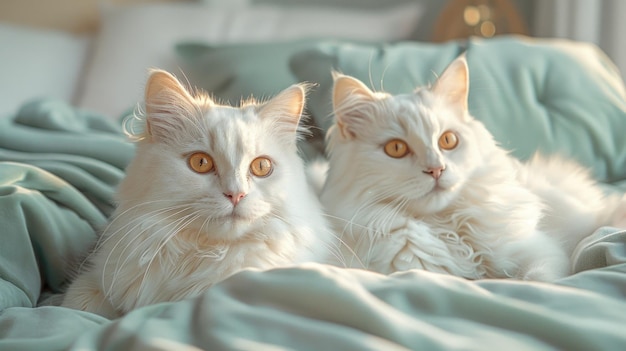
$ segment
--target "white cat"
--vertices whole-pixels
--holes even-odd
[[[293,85],[266,103],[247,101],[238,108],[217,104],[205,95],[192,96],[175,77],[164,71],[154,70],[146,85],[144,126],[145,130],[138,138],[137,152],[117,193],[118,208],[93,251],[68,289],[62,305],[114,318],[138,307],[165,301],[179,300],[199,294],[215,283],[246,267],[267,268],[307,261],[324,261],[333,247],[333,237],[316,196],[308,186],[302,162],[298,155],[296,143],[300,129],[299,123],[305,102],[305,85]]]
[[[522,164],[498,146],[483,124],[469,115],[467,106],[469,75],[466,60],[464,55],[452,62],[432,87],[416,89],[412,94],[394,95],[373,91],[351,76],[335,74],[333,97],[335,123],[328,135],[329,172],[320,197],[338,234],[345,244],[343,255],[348,266],[364,268],[384,273],[415,268],[472,278],[509,278],[550,281],[571,273],[569,257],[577,242],[600,226],[609,225],[618,207],[621,212],[615,218],[624,216],[619,197],[606,197],[584,168],[564,159],[536,157]]]

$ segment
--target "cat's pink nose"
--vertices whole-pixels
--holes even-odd
[[[445,169],[445,167],[431,167],[424,171],[423,172],[430,175],[436,180],[438,180]]]
[[[228,198],[235,207],[246,195],[245,193],[241,192],[237,193],[224,193],[224,196]]]

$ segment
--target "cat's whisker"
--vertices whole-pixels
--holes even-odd
[[[141,279],[141,282],[137,291],[137,301],[140,301],[141,294],[142,294],[147,275],[149,274],[152,263],[159,254],[166,244],[184,228],[191,223],[200,217],[200,215],[197,211],[193,213],[185,216],[171,223],[175,224],[175,225],[171,232],[162,239],[160,244],[154,252],[147,265],[144,273]]]
[[[387,70],[390,68],[391,64],[387,64],[383,70],[382,75],[381,73],[380,84],[380,91],[385,91],[384,86],[384,80]],[[408,88],[412,88],[414,87],[410,87]]]
[[[368,61],[368,75],[370,86],[373,88],[371,89],[375,89],[374,82],[373,84],[372,69],[372,61],[375,53],[373,52],[369,54]]]
[[[361,212],[365,212],[371,208],[376,207],[376,216],[373,217],[378,219],[378,214],[383,212],[394,203],[392,202],[383,203],[383,201],[388,201],[388,199],[392,199],[398,196],[395,187],[391,189],[386,189],[381,186],[378,193],[375,197],[370,198],[360,206],[356,210],[353,217],[361,216]],[[371,231],[371,235],[375,236],[377,235],[381,235],[386,232],[387,232],[384,227],[379,230]],[[376,228],[380,228],[377,225]]]
[[[206,234],[204,227],[209,224],[212,219],[210,215],[209,217],[208,214],[200,226],[196,234],[196,247],[200,247],[200,239],[201,235]]]
[[[187,205],[175,206],[161,209],[149,212],[144,215],[130,221],[129,221],[128,225],[137,222],[134,226],[125,232],[124,236],[128,235],[128,233],[132,233],[140,227],[142,226],[146,227],[138,233],[143,233],[156,226],[160,225],[164,222],[168,222],[171,218],[175,218],[180,214],[192,210],[191,206]],[[134,241],[142,237],[141,235],[136,235],[127,245],[121,253],[123,255],[128,247],[132,245]],[[167,214],[167,215],[154,221],[154,219],[164,215],[162,214]],[[117,244],[124,238],[121,238],[113,249],[115,251]],[[133,255],[136,250],[131,251],[131,256]],[[153,236],[160,231],[155,231],[152,236]],[[119,230],[124,230],[125,225]],[[118,229],[116,233],[120,233]]]
[[[107,238],[100,244],[103,245],[124,230],[125,232],[121,238],[117,238],[118,240],[110,251],[105,260],[103,269],[102,280],[102,286],[104,287],[106,269],[113,253],[116,251],[118,246],[124,241],[126,237],[132,233],[134,233],[137,228],[146,222],[172,209],[166,208],[152,211],[133,219],[129,221],[114,232],[109,234],[105,232],[102,234]],[[138,235],[127,244],[127,247],[132,244],[136,240],[142,236]],[[114,279],[112,279],[112,283],[108,290],[105,288],[105,292],[111,290]],[[117,275],[117,267],[113,274],[113,278]],[[147,227],[140,234],[144,232],[151,227]],[[114,221],[118,219],[123,216],[117,216]],[[125,229],[133,224],[133,226],[127,230]],[[127,214],[128,211],[124,211],[123,214]],[[124,252],[126,248],[122,251]],[[152,225],[158,224],[156,223]],[[119,267],[119,265],[115,266]]]
[[[367,269],[366,264],[361,260],[359,256],[350,245],[343,240],[340,236],[334,235],[335,238],[340,245],[334,247],[335,251],[331,250],[330,251],[338,260],[343,266],[347,268],[350,267],[354,267],[353,263],[355,259],[360,267],[357,268]],[[342,247],[350,253],[350,264],[348,264],[345,257],[344,258]]]
[[[122,212],[112,217],[108,224],[102,231],[102,233],[107,233],[106,236],[102,235],[98,238],[97,242],[95,247],[96,249],[102,245],[104,245],[107,241],[111,239],[112,234],[107,234],[108,230],[121,219],[125,217],[126,214],[143,206],[148,206],[152,205],[156,203],[167,202],[172,202],[168,199],[162,199],[164,200],[159,200],[145,201],[130,207]],[[187,206],[186,204],[182,204],[178,206]]]
[[[84,264],[89,261],[93,254],[98,251],[99,247],[103,246],[109,239],[110,241],[110,236],[101,235],[99,235],[93,248],[91,249],[80,263],[77,269],[77,272],[82,272],[84,268]],[[115,222],[119,220],[120,216],[125,214],[130,211],[142,205],[143,204],[138,204],[133,206],[120,214],[115,216],[111,219],[107,225],[100,233],[106,233]],[[151,202],[167,201],[168,200],[156,200]]]
[[[369,227],[355,222],[350,222],[350,221],[343,218],[326,213],[324,213],[323,216],[334,220],[345,222],[358,227],[361,229],[369,229]]]
[[[119,256],[124,256],[126,250],[138,240],[144,240],[143,235],[146,231],[155,226],[159,225],[173,217],[175,217],[184,212],[190,210],[190,206],[186,206],[181,209],[151,224],[138,233],[134,231],[140,226],[150,222],[154,218],[173,210],[172,208],[167,208],[160,210],[149,212],[150,216],[147,218],[143,218],[146,216],[141,216],[136,219],[129,222],[129,223],[138,222],[135,226],[126,232],[111,249],[105,261],[102,273],[102,286],[105,287],[106,271],[108,263],[112,256],[116,251],[119,245],[123,242],[127,235],[132,233],[137,234],[134,238],[130,240],[118,255]],[[112,291],[118,274],[131,258],[135,257],[135,252],[142,249],[142,245],[134,245],[133,249],[120,264],[118,260],[114,268],[111,279],[111,283],[106,291]],[[166,224],[164,227],[151,234],[158,234],[163,228],[167,228]],[[181,208],[180,206],[175,206],[176,209]]]
[[[107,238],[102,242],[102,246],[103,245],[123,231],[125,232],[122,238],[118,238],[118,242],[116,244],[113,248],[113,252],[117,246],[129,233],[133,233],[136,229],[147,222],[149,222],[154,218],[159,216],[164,213],[174,210],[178,209],[182,209],[181,212],[185,210],[189,206],[185,204],[185,205],[170,206],[170,207],[156,209],[152,211],[148,212],[137,217],[132,219],[112,233],[109,233],[106,231],[103,232],[103,237]],[[118,219],[123,218],[125,216],[119,215],[112,221],[116,221]],[[127,228],[133,224],[132,228],[127,229]],[[124,211],[123,214],[127,214],[127,211]],[[172,214],[176,215],[177,213]]]
[[[341,221],[346,223],[344,230],[339,233],[333,232],[335,231],[330,231],[333,236],[337,241],[340,245],[336,247],[337,253],[336,257],[344,267],[350,267],[352,264],[348,264],[343,254],[342,247],[349,251],[352,260],[356,259],[362,268],[367,268],[365,264],[361,261],[357,254],[352,248],[343,238],[346,234],[346,229],[348,225],[353,225],[358,227],[362,229],[368,229],[369,227],[356,223],[352,223],[348,220],[343,219],[343,218],[324,213],[323,216],[331,219],[337,222]]]
[[[385,233],[389,233],[387,225],[395,216],[396,208],[387,204],[386,206],[382,206],[377,209],[376,214],[374,218],[378,219],[377,223],[376,228],[380,228],[379,232]],[[372,253],[375,245],[381,236],[376,234],[379,233],[369,231],[369,241],[368,239],[369,246],[365,256],[368,263],[372,261]],[[380,216],[381,212],[384,215]]]
[[[367,269],[368,265],[362,261],[360,256],[343,238],[348,232],[350,236],[354,236],[353,232],[355,227],[370,233],[382,233],[381,231],[370,225],[363,225],[354,221],[357,215],[353,216],[351,220],[347,220],[343,218],[326,214],[325,216],[332,219],[336,222],[344,222],[345,224],[343,229],[340,234],[336,236],[347,250],[351,253],[350,260],[351,260],[349,264],[345,263],[349,266],[353,266],[354,260],[357,260],[359,265],[363,268]],[[363,236],[359,236],[357,240],[354,245],[354,248],[360,248],[364,242],[368,238],[364,234]],[[374,204],[370,203],[369,204],[365,204],[362,206],[369,206]],[[366,259],[367,262],[367,256]]]
[[[355,248],[361,248],[367,242],[368,246],[363,257],[365,262],[370,262],[372,257],[372,253],[377,240],[390,230],[389,225],[397,216],[404,206],[407,200],[401,199],[383,204],[382,202],[388,199],[396,197],[396,192],[394,188],[388,189],[381,187],[380,192],[375,196],[371,198],[356,209],[350,222],[352,227],[355,223],[355,218],[359,217],[361,212],[373,207],[376,207],[371,217],[376,221],[365,226],[367,235],[360,235],[355,244]],[[353,233],[353,228],[350,226],[350,232]]]
[[[341,263],[345,266],[345,262],[341,254],[340,248],[336,245],[323,241],[319,243],[324,246],[331,255],[337,259],[337,261]],[[349,248],[341,239],[335,232],[329,229],[325,229],[324,233],[329,234],[333,237],[339,242],[345,245]],[[274,218],[278,219],[285,223],[288,223],[286,219],[274,211],[271,211],[269,215]]]

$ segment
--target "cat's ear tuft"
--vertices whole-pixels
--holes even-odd
[[[171,74],[163,70],[153,69],[150,73],[145,90],[145,98],[146,112],[149,114],[162,112],[166,112],[171,102],[183,100],[191,102],[193,99],[183,85]]]
[[[298,129],[299,122],[303,112],[306,100],[306,93],[308,88],[306,84],[295,84],[282,91],[277,95],[262,105],[259,110],[259,116],[264,119],[270,116],[274,119],[278,126],[282,126],[281,129],[286,131],[295,133]]]
[[[162,70],[155,69],[150,71],[150,75],[146,84],[145,93],[146,131],[149,137],[154,139],[165,136],[165,134],[174,129],[180,129],[180,121],[194,112],[195,108],[194,99],[183,85],[171,74]]]
[[[464,116],[467,114],[468,106],[469,82],[469,71],[465,54],[462,54],[451,63],[448,66],[437,80],[431,89],[434,94],[443,98],[446,102],[460,111]]]
[[[343,104],[347,101],[356,99],[373,101],[375,98],[375,93],[369,89],[366,85],[359,80],[353,77],[334,72],[333,75],[334,82],[333,93],[333,105],[335,109]]]
[[[334,84],[333,89],[333,107],[336,125],[344,138],[353,139],[356,135],[359,126],[364,125],[370,118],[368,109],[376,99],[375,93],[359,80],[353,77],[334,72],[333,73]]]

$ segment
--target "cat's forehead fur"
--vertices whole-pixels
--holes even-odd
[[[387,130],[395,134],[396,137],[418,137],[425,140],[430,139],[432,136],[451,128],[462,128],[459,117],[455,115],[455,111],[449,108],[436,96],[426,88],[424,88],[408,94],[388,95],[383,98],[373,102],[377,107],[375,110],[376,120],[379,125],[380,130]]]
[[[271,123],[260,118],[257,106],[249,105],[241,108],[215,105],[201,111],[202,116],[197,116],[195,123],[188,123],[182,130],[176,147],[180,153],[188,153],[196,151],[208,152],[221,167],[230,169],[243,167],[254,158],[261,156],[270,156],[274,158],[280,158],[285,147],[280,144],[274,133]]]
[[[251,100],[243,102],[240,107],[233,107],[216,103],[207,95],[202,92],[191,92],[169,73],[161,70],[152,71],[147,84],[145,102],[146,112],[142,119],[145,121],[144,142],[149,144],[153,143],[172,146],[176,148],[188,148],[191,141],[194,145],[200,142],[209,141],[215,146],[222,144],[228,147],[230,151],[246,151],[241,148],[247,145],[255,146],[262,141],[282,144],[288,150],[295,148],[299,122],[304,105],[306,86],[296,84],[289,87],[268,101],[262,102]],[[196,151],[207,151],[200,149]]]
[[[207,142],[211,150],[228,153],[254,152],[265,145],[272,144],[272,132],[269,123],[265,123],[259,118],[257,110],[254,106],[248,106],[240,108],[236,108],[225,106],[217,106],[203,112],[202,120],[202,126],[203,142]]]

